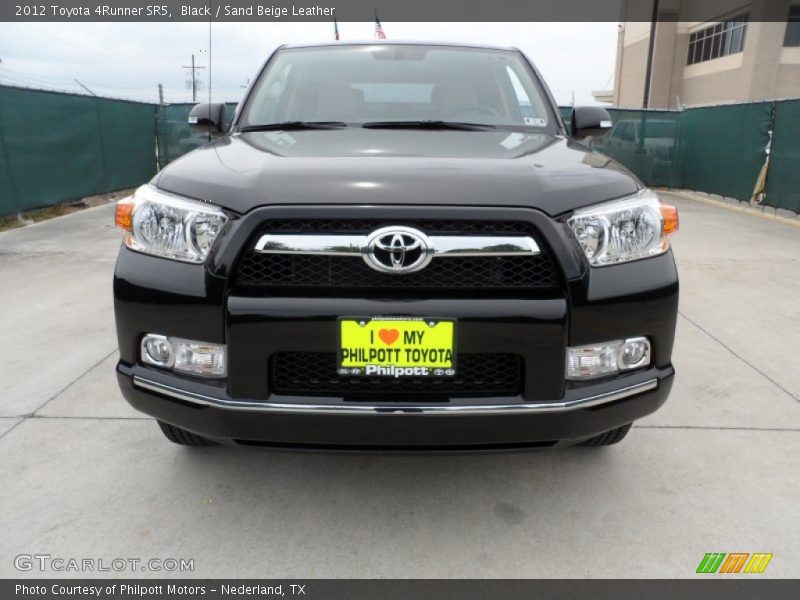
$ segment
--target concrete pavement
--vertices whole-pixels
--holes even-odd
[[[800,229],[670,196],[681,210],[681,230],[674,243],[681,276],[681,311],[674,360],[678,373],[670,400],[658,413],[638,423],[622,445],[600,450],[576,448],[526,454],[470,456],[342,456],[287,454],[232,448],[186,449],[166,442],[154,422],[130,409],[118,393],[113,371],[116,355],[110,279],[120,236],[111,226],[111,205],[0,234],[0,313],[3,325],[0,352],[0,577],[62,575],[15,571],[12,558],[19,554],[43,553],[66,558],[194,558],[194,577],[691,577],[705,552],[774,552],[764,577],[800,577],[800,373],[795,365],[800,336]],[[170,573],[123,572],[118,575],[164,576]]]

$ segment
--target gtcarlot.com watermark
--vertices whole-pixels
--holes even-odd
[[[67,572],[89,573],[94,572],[194,572],[194,559],[176,558],[114,558],[110,559],[92,558],[59,557],[48,554],[19,554],[14,559],[14,565],[17,570],[25,572],[31,571],[60,573]]]

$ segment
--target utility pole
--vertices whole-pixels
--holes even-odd
[[[191,75],[192,101],[196,103],[196,98],[197,86],[198,82],[195,74],[196,70],[206,68],[203,66],[195,66],[195,56],[196,55],[192,54],[191,59],[191,66],[187,66],[185,65],[180,68],[191,69]]]
[[[160,82],[158,85],[159,105],[163,106],[164,105],[164,101],[163,86]]]

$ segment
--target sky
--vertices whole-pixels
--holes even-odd
[[[0,23],[0,84],[61,90],[85,93],[77,80],[98,95],[154,102],[158,101],[158,84],[163,83],[165,102],[191,102],[191,89],[187,83],[191,58],[194,53],[201,85],[198,102],[209,99],[209,23],[32,23]],[[426,40],[516,46],[529,56],[539,69],[559,104],[580,104],[596,104],[591,95],[592,90],[612,89],[618,25],[614,23],[419,23],[383,22],[384,32],[389,40]],[[315,22],[213,23],[211,27],[211,60],[210,77],[212,101],[239,101],[245,87],[274,48],[283,43],[329,41],[333,39],[333,23]],[[341,41],[374,39],[374,23],[370,22],[339,23]]]

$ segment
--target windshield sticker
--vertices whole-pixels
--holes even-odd
[[[538,127],[542,127],[546,126],[546,121],[544,118],[530,117],[524,117],[524,121],[526,125],[534,126]]]

